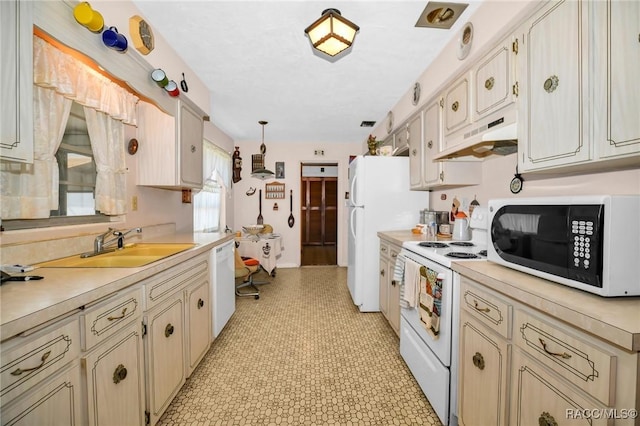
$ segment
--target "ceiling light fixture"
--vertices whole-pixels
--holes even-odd
[[[339,10],[331,8],[323,11],[321,17],[305,29],[305,33],[311,42],[313,53],[331,62],[334,62],[346,55],[350,53],[356,34],[359,30],[359,27],[342,16]]]
[[[257,169],[252,172],[251,176],[263,180],[274,176],[273,172],[265,168],[260,168],[262,169]],[[269,122],[260,120],[259,123],[262,127],[262,142],[260,146],[260,153],[262,156],[264,162],[264,158],[266,151],[266,146],[264,143],[264,126]]]

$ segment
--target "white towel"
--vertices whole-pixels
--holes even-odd
[[[404,285],[404,293],[402,296],[410,308],[416,307],[419,301],[420,283],[420,264],[417,263],[410,259],[406,259],[405,262]]]
[[[405,267],[406,257],[401,254],[399,254],[396,258],[394,266],[393,280],[399,285],[399,303],[401,307],[407,308],[408,306],[407,302],[404,299],[404,292],[405,288],[404,283]]]

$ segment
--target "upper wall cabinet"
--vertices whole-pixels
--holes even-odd
[[[640,81],[639,77],[640,63],[640,1],[611,1],[609,2],[589,2],[594,18],[593,27],[600,30],[593,36],[593,49],[592,62],[594,69],[593,85],[591,89],[594,111],[594,141],[600,158],[613,158],[640,153]]]
[[[481,60],[474,69],[473,73],[474,77],[473,118],[474,122],[489,114],[514,102],[516,98],[515,77],[513,55],[515,49],[514,44],[513,37],[510,37],[501,43]]]
[[[446,90],[444,96],[444,124],[445,148],[449,148],[448,142],[450,140],[447,136],[471,123],[470,96],[470,73],[465,73]]]
[[[522,87],[518,111],[519,125],[519,168],[521,172],[554,169],[590,170],[637,164],[640,151],[640,121],[637,116],[640,109],[640,81],[636,78],[640,64],[640,5],[636,2],[617,2],[560,1],[549,4],[527,21],[521,31],[522,39],[518,73]]]
[[[201,188],[203,183],[203,113],[182,95],[176,104],[175,117],[165,114],[152,105],[140,101],[138,108],[138,135],[139,149],[137,153],[138,161],[138,185],[160,187],[172,189],[189,188]]]
[[[2,31],[0,35],[0,52],[2,52],[2,61],[0,61],[0,81],[3,92],[0,103],[0,159],[26,163],[33,163],[33,59],[32,22],[33,6],[32,2],[11,0],[9,1],[0,1],[0,15],[2,19]]]

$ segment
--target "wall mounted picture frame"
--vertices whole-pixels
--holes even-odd
[[[275,178],[278,179],[284,179],[285,177],[285,163],[283,162],[276,162],[275,165]]]

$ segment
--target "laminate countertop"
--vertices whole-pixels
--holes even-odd
[[[101,299],[165,270],[182,263],[186,260],[209,251],[214,247],[234,239],[234,234],[214,233],[195,233],[193,234],[173,234],[138,241],[156,243],[196,243],[193,248],[141,267],[129,268],[38,268],[28,274],[44,276],[42,280],[21,282],[17,281],[5,282],[0,288],[0,342],[32,328],[49,322],[80,309],[86,305]]]
[[[396,230],[394,231],[380,231],[377,233],[378,237],[385,240],[397,245],[402,245],[403,242],[408,241],[428,241],[425,234],[415,234],[410,231],[412,230]],[[450,239],[446,240],[450,242]]]
[[[465,276],[483,285],[523,304],[538,310],[628,351],[640,352],[640,297],[626,297],[606,298],[559,284],[488,261],[484,262],[452,262],[452,269]]]

